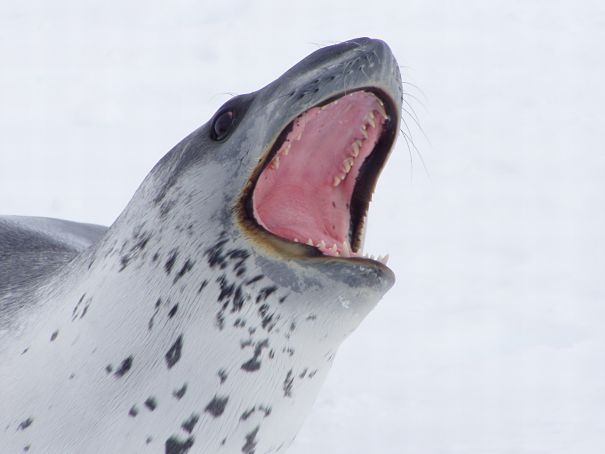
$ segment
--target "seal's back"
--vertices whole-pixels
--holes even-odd
[[[105,232],[108,228],[102,226],[41,217],[0,216],[0,322],[5,321],[19,306],[20,295],[71,260],[80,252],[86,249],[96,242]]]

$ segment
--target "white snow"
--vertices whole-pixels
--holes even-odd
[[[425,139],[409,115],[406,119],[429,172],[424,170],[418,154],[400,141],[375,194],[366,246],[369,253],[388,254],[398,283],[356,332],[343,344],[331,375],[290,453],[534,454],[605,453],[605,99],[605,4],[601,1],[478,0],[336,1],[283,2],[116,1],[35,0],[0,3],[0,213],[40,215],[107,224],[112,223],[152,165],[178,140],[205,121],[231,94],[256,90],[320,46],[363,35],[386,39],[400,62],[405,79],[410,101],[429,140]]]

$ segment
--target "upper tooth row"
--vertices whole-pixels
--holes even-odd
[[[353,160],[349,158],[345,158],[342,167],[344,174],[340,174],[334,177],[333,182],[334,187],[338,186],[342,180],[344,180],[354,164]],[[364,124],[359,128],[364,141],[368,137],[367,128],[369,124],[372,127],[376,127],[376,124],[374,111],[370,111],[364,118]],[[283,157],[288,155],[292,144],[287,140],[284,147],[279,154],[274,157],[270,166],[275,170],[279,169],[280,163],[280,153]],[[351,146],[350,156],[354,158],[358,157],[362,146],[362,140],[356,139]],[[381,108],[379,113],[385,118],[388,118],[386,113],[382,107],[383,105],[381,102]],[[295,140],[300,140],[302,134],[301,130],[300,136],[293,139]]]

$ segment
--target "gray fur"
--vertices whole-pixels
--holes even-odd
[[[17,311],[33,301],[23,296],[32,289],[101,238],[108,228],[103,226],[40,217],[0,216],[0,329],[7,327]]]

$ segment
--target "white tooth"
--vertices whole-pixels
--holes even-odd
[[[370,112],[366,117],[367,122],[373,127],[376,127],[375,118],[375,117],[373,113],[374,112]]]
[[[333,186],[336,187],[339,185],[342,180],[341,179],[339,176],[335,176],[333,182]]]
[[[294,238],[293,241],[297,243],[299,242],[298,238]]]
[[[289,154],[290,148],[290,144],[288,143],[284,149],[282,153],[283,153],[284,156],[287,156]]]
[[[306,244],[310,246],[314,246],[314,243],[313,242],[310,238],[308,239]]]
[[[326,248],[326,244],[325,244],[324,240],[322,240],[316,245],[320,248],[324,249]]]
[[[342,255],[346,257],[350,257],[351,255],[351,249],[349,244],[348,241],[344,241],[342,244],[343,248],[342,246],[343,252],[342,250]]]
[[[357,157],[359,154],[361,142],[357,140],[351,145],[352,150],[351,153],[353,157]]]
[[[362,134],[365,140],[366,139],[369,137],[367,133],[367,129],[364,124],[360,129]]]
[[[345,173],[349,173],[354,163],[353,159],[349,158],[348,158],[343,161],[343,168],[345,172]]]
[[[276,156],[273,161],[273,168],[277,170],[278,169],[280,164],[279,158],[280,157]]]
[[[379,261],[385,265],[387,265],[389,258],[389,254],[386,254],[385,256],[379,259]]]
[[[332,244],[334,245],[329,249],[332,253],[337,254],[338,252],[338,250],[336,244]]]

